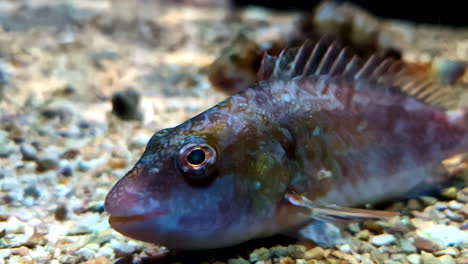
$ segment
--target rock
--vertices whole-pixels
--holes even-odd
[[[409,255],[405,258],[407,259],[409,263],[414,264],[420,264],[421,262],[421,256],[417,254],[413,254]]]
[[[256,262],[262,260],[266,260],[270,258],[271,256],[271,255],[270,251],[266,248],[262,247],[263,248],[256,249],[250,254],[249,258],[251,263]]]
[[[457,213],[452,211],[453,210],[446,209],[444,212],[447,217],[454,221],[458,222],[462,222],[464,221],[464,217],[461,215]]]
[[[356,238],[362,240],[368,240],[370,236],[370,231],[366,229],[363,230],[359,232],[355,235]]]
[[[433,205],[439,201],[434,197],[430,196],[422,196],[420,197],[419,197],[422,202],[427,206]]]
[[[431,254],[430,253],[426,253],[423,252],[422,256],[421,254],[421,260],[422,264],[441,264],[441,260],[435,257]]]
[[[77,251],[78,255],[82,257],[83,259],[88,260],[95,258],[96,252],[91,249],[87,248],[82,248]]]
[[[63,176],[68,178],[73,176],[73,169],[69,163],[67,162],[65,163],[61,163],[57,172],[58,175]]]
[[[448,255],[443,255],[437,258],[439,259],[441,264],[455,264],[455,262],[452,256]]]
[[[283,257],[288,256],[288,248],[283,246],[273,246],[275,247],[271,247],[269,250],[272,256],[277,257]]]
[[[407,239],[402,239],[400,242],[400,246],[403,252],[408,254],[411,253],[415,253],[417,250],[413,242]]]
[[[457,188],[455,187],[449,187],[442,190],[441,191],[441,196],[448,199],[456,199],[457,197]]]
[[[107,245],[104,246],[100,248],[99,248],[96,254],[97,257],[104,257],[110,259],[114,259],[115,257],[115,255],[114,250]]]
[[[290,245],[287,247],[288,253],[288,255],[292,257],[293,258],[297,259],[304,258],[305,253],[306,249],[306,247],[302,245]]]
[[[392,254],[391,257],[392,260],[396,261],[400,261],[406,258],[406,255],[404,254]]]
[[[410,199],[408,202],[407,206],[409,210],[421,210],[423,207],[421,203],[416,199]]]
[[[2,130],[0,130],[0,157],[7,157],[12,153],[14,152],[16,145],[8,138],[9,134],[6,132]]]
[[[448,248],[438,251],[433,254],[436,256],[449,255],[455,257],[459,255],[460,253],[459,249],[458,249],[454,247],[448,247]]]
[[[129,89],[115,93],[112,98],[112,113],[119,117],[120,119],[125,120],[142,120],[142,114],[139,109],[140,99],[140,95],[135,89],[129,88]]]
[[[303,259],[296,259],[296,262],[294,263],[299,264],[307,264],[307,261]]]
[[[468,187],[465,187],[465,188],[461,190],[457,193],[456,198],[459,202],[466,203],[468,203]]]
[[[63,221],[66,220],[67,216],[67,209],[65,205],[60,205],[55,209],[54,213],[55,219],[59,221]]]
[[[35,148],[32,145],[28,144],[21,144],[20,149],[20,151],[23,157],[23,160],[30,161],[36,160],[37,158],[37,152]]]
[[[414,244],[417,249],[423,251],[430,252],[434,252],[439,250],[440,249],[439,245],[438,245],[432,241],[431,240],[418,238],[418,239],[415,240]]]
[[[453,210],[458,210],[462,208],[463,204],[458,202],[459,201],[453,200],[448,203],[448,207]]]
[[[322,259],[324,256],[324,249],[323,249],[320,247],[317,247],[310,249],[305,252],[304,257],[304,258],[308,260],[311,259]]]
[[[38,172],[42,172],[50,170],[56,170],[59,166],[60,163],[58,159],[54,157],[48,157],[37,160],[36,159],[37,166],[37,170]]]
[[[437,210],[442,211],[448,208],[448,207],[447,203],[443,202],[436,202],[438,203],[434,204],[434,206]]]
[[[133,262],[133,261],[126,258],[120,258],[116,259],[113,263],[112,261],[112,264],[132,264]]]
[[[416,231],[419,235],[423,238],[430,240],[434,240],[438,243],[441,243],[445,247],[452,246],[456,246],[464,242],[464,241],[468,241],[468,233],[453,226],[440,225],[436,224],[431,224],[430,226],[424,229]]]
[[[352,251],[351,246],[349,244],[345,244],[343,245],[342,245],[338,247],[340,251],[347,253],[351,253]]]
[[[251,263],[243,258],[235,258],[237,259],[231,258],[233,259],[228,259],[227,264],[249,264]]]
[[[0,259],[5,259],[10,256],[11,252],[11,249],[7,249],[9,248],[5,249],[0,249]]]
[[[34,198],[37,199],[39,198],[41,194],[39,190],[36,188],[37,187],[32,185],[24,189],[24,195],[25,197],[29,196]]]
[[[373,236],[370,240],[371,243],[376,246],[381,246],[388,245],[392,244],[396,242],[396,238],[393,235],[389,234],[383,234],[381,235]]]
[[[284,257],[286,258],[282,258],[279,263],[282,264],[295,264],[295,261],[290,257]]]
[[[348,229],[354,234],[355,234],[361,231],[359,223],[352,223],[348,225]]]

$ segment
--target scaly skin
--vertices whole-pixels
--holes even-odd
[[[467,148],[464,128],[449,122],[446,114],[390,88],[380,87],[361,81],[346,80],[341,77],[314,76],[283,80],[272,80],[228,98],[205,112],[176,127],[159,131],[150,141],[145,152],[132,171],[117,183],[106,199],[106,208],[111,214],[111,225],[118,231],[132,238],[157,243],[175,249],[201,249],[227,246],[257,237],[283,232],[306,222],[309,217],[304,210],[288,203],[284,198],[285,192],[294,191],[319,204],[335,204],[348,206],[400,197],[429,178],[432,169],[440,160]],[[217,154],[215,169],[202,181],[189,179],[177,166],[175,161],[181,147],[195,140],[201,140],[211,146]]]

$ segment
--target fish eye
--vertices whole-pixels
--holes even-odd
[[[211,179],[216,166],[216,161],[217,157],[215,149],[208,144],[202,139],[197,138],[191,142],[184,143],[180,149],[177,155],[177,164],[179,169],[186,178],[190,180],[204,180]]]
[[[206,157],[205,151],[199,148],[194,148],[196,149],[191,150],[187,156],[187,162],[192,165],[199,165],[203,163],[205,161]]]

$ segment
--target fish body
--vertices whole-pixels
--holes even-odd
[[[258,77],[258,84],[232,96],[178,126],[158,131],[150,140],[144,153],[131,171],[116,184],[107,196],[105,206],[110,215],[111,226],[123,234],[136,239],[160,244],[175,249],[201,249],[225,247],[251,239],[303,228],[314,224],[314,216],[329,205],[348,207],[403,197],[422,184],[436,185],[443,180],[432,172],[441,160],[468,149],[468,115],[462,110],[450,112],[441,109],[448,100],[445,93],[434,88],[432,82],[412,77],[398,61],[373,57],[364,62],[335,45],[329,47],[322,44],[305,43],[299,50],[286,50],[278,58],[265,56]]]

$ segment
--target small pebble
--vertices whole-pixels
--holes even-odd
[[[433,254],[436,256],[449,255],[455,257],[459,255],[460,253],[460,252],[457,248],[453,247],[448,247],[444,249],[436,252]]]
[[[468,187],[465,187],[465,188],[461,190],[457,193],[456,198],[459,202],[466,203],[468,203]]]
[[[443,202],[436,202],[438,203],[434,204],[434,206],[437,210],[442,211],[448,208],[448,207],[447,203]]]
[[[396,239],[393,235],[389,234],[381,234],[383,235],[378,235],[371,238],[370,241],[373,245],[380,246],[389,245],[395,242],[396,240]]]
[[[32,145],[28,144],[22,144],[20,147],[20,151],[23,156],[23,160],[30,161],[36,160],[37,158],[37,152],[35,148]]]
[[[320,247],[317,247],[310,249],[305,252],[304,257],[304,258],[308,260],[311,259],[322,259],[324,256],[324,249],[323,249]]]
[[[446,198],[451,199],[456,199],[457,197],[457,188],[455,187],[449,187],[442,190],[441,191],[441,195]]]
[[[408,201],[407,208],[410,210],[421,210],[423,207],[421,203],[416,199],[411,199]]]
[[[105,257],[111,259],[113,259],[115,256],[114,250],[111,248],[107,246],[106,246],[99,248],[96,254],[97,257]]]
[[[271,256],[271,255],[270,251],[266,248],[262,247],[263,248],[256,249],[249,255],[250,262],[256,262],[262,260],[266,260],[270,258]]]
[[[289,256],[296,259],[304,258],[305,253],[306,249],[306,247],[302,245],[289,245],[287,248]]]
[[[371,235],[369,230],[365,229],[359,232],[355,235],[356,238],[361,240],[365,240],[367,241],[369,239],[370,235]]]
[[[455,262],[452,256],[448,255],[443,255],[437,258],[439,259],[441,264],[455,264]]]
[[[288,248],[283,246],[273,246],[275,247],[271,247],[269,250],[272,256],[279,257],[284,257],[288,255]]]
[[[428,239],[425,239],[419,238],[415,240],[414,244],[417,249],[423,251],[430,252],[434,252],[439,250],[440,248],[437,244],[432,241]]]
[[[0,259],[6,259],[11,253],[11,249],[0,249]]]
[[[449,218],[454,221],[458,222],[462,222],[464,221],[464,217],[461,215],[457,213],[452,211],[453,210],[446,209],[444,212],[448,218]]]
[[[279,263],[282,264],[293,264],[296,262],[290,257],[284,257],[286,258],[282,258]]]
[[[112,113],[119,117],[120,119],[125,120],[142,120],[142,114],[139,109],[140,99],[140,94],[134,89],[131,88],[126,90],[115,93],[112,98]]]
[[[420,264],[421,262],[421,255],[415,254],[411,254],[406,257],[409,263],[410,262],[412,264]]]
[[[420,199],[424,204],[428,206],[436,204],[438,201],[435,197],[429,196],[421,196]]]
[[[116,259],[113,263],[112,261],[112,264],[130,264],[134,263],[130,260],[126,258],[120,258]]]
[[[307,261],[303,259],[297,259],[295,263],[298,264],[307,264]]]
[[[403,252],[408,254],[409,253],[415,253],[417,250],[413,242],[407,239],[402,239],[400,242],[400,246]]]
[[[37,187],[32,185],[32,186],[27,187],[24,191],[24,195],[25,197],[29,196],[34,198],[37,199],[39,198],[41,194],[40,195],[40,191],[36,188]]]
[[[437,258],[432,255],[433,254],[423,252],[421,256],[421,258],[422,264],[441,264],[441,263],[440,259]]]
[[[60,163],[58,159],[51,157],[46,158],[40,159],[36,161],[37,165],[37,171],[40,172],[44,172],[50,170],[56,170],[59,166]]]
[[[235,258],[237,259],[231,258],[233,259],[228,259],[227,264],[249,264],[251,263],[243,258]]]
[[[349,244],[345,244],[343,245],[342,245],[338,247],[340,251],[347,253],[351,253],[352,251],[351,246]]]
[[[459,228],[452,226],[432,224],[428,227],[420,231],[420,235],[427,239],[437,241],[441,243],[444,247],[452,246],[456,246],[464,242],[464,241],[468,241],[468,232],[459,229]]]
[[[453,200],[448,203],[448,207],[453,210],[458,210],[462,208],[463,204],[460,203],[455,200]]]
[[[359,223],[352,223],[348,225],[348,229],[353,233],[355,234],[361,231]]]
[[[70,164],[66,163],[67,164],[61,164],[57,172],[58,175],[66,177],[72,177],[73,175],[73,169]]]
[[[55,210],[54,215],[56,220],[61,221],[62,221],[66,220],[67,216],[67,209],[65,205],[59,205]]]
[[[85,260],[89,260],[95,258],[96,252],[88,248],[82,248],[77,251],[78,255],[85,259]]]

